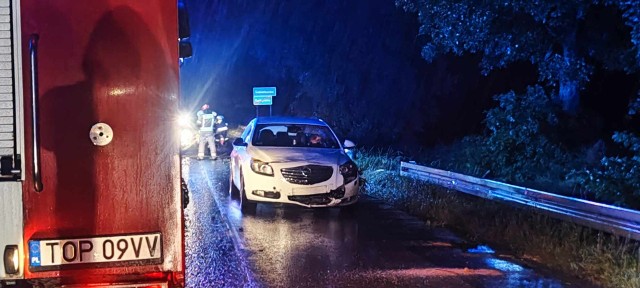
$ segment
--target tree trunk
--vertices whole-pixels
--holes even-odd
[[[559,89],[559,93],[558,97],[564,111],[568,113],[573,115],[577,113],[579,106],[579,84],[577,80],[568,79],[568,77],[564,79],[560,79]]]
[[[573,31],[565,37],[563,48],[563,55],[565,67],[559,72],[559,93],[558,97],[564,111],[570,114],[575,115],[577,112],[580,104],[579,97],[579,91],[580,85],[579,80],[574,78],[579,73],[573,73],[572,69],[577,69],[574,67],[576,60],[575,62],[576,36],[575,31]]]

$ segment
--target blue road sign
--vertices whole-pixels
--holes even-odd
[[[268,105],[272,105],[272,96],[266,96],[254,95],[253,98],[253,105],[258,106]]]
[[[276,96],[276,87],[253,87],[253,96]]]

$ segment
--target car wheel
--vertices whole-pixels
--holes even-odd
[[[246,194],[243,176],[241,172],[240,177],[240,181],[241,187],[239,193],[240,194],[238,198],[239,198],[241,211],[246,212],[252,212],[256,210],[257,204],[256,202],[252,202],[247,199]]]

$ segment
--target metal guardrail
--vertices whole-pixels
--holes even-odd
[[[457,173],[428,167],[406,162],[401,162],[401,175],[423,180],[434,184],[487,199],[508,202],[532,207],[544,213],[556,218],[586,226],[598,230],[633,239],[640,240],[640,211],[632,210],[586,200],[564,196],[480,178],[473,177]]]

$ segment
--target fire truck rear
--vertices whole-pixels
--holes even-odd
[[[178,27],[184,13],[175,1],[149,0],[103,0],[81,1],[0,0],[0,254],[0,286],[104,287],[184,287],[184,241],[183,187],[181,180],[179,141],[175,119],[179,105],[179,66],[180,46],[184,46],[184,27]]]

